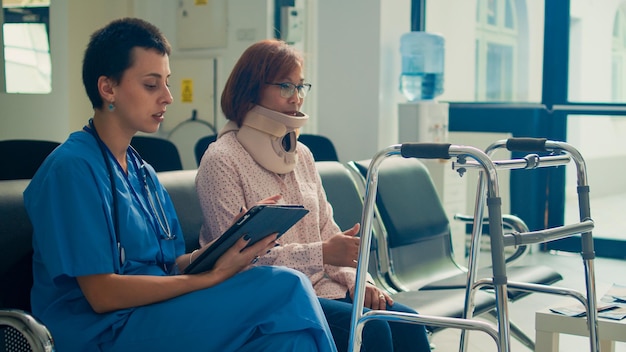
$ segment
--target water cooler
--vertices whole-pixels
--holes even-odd
[[[408,102],[399,104],[398,108],[399,118],[399,136],[400,142],[446,142],[448,134],[448,104],[436,101],[437,97],[443,93],[444,71],[444,39],[441,35],[420,31],[414,31],[403,34],[400,39],[400,51],[402,58],[402,71],[399,81],[399,88]]]
[[[448,118],[449,104],[437,101],[437,97],[443,93],[444,71],[444,39],[441,35],[420,31],[406,33],[401,37],[400,49],[402,57],[402,73],[399,80],[399,87],[407,101],[398,104],[398,133],[399,143],[412,142],[448,143]],[[466,214],[467,186],[465,178],[461,178],[451,167],[451,160],[430,160],[420,159],[428,168],[442,203],[450,220],[455,258],[461,263],[465,263],[465,251],[466,245],[465,224],[451,220],[455,213]]]

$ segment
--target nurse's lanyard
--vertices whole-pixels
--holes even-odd
[[[149,205],[153,215],[162,231],[161,239],[170,240],[177,238],[172,234],[170,226],[161,201],[158,195],[154,181],[146,169],[146,164],[136,150],[130,145],[129,149],[133,155],[133,163],[137,169],[142,173],[141,178]],[[89,119],[89,128],[83,128],[94,136],[98,143],[99,148],[103,156],[109,176],[113,202],[113,218],[115,237],[119,255],[120,269],[125,261],[125,253],[124,249],[121,245],[119,226],[118,199],[116,189],[115,178],[113,172],[113,168],[107,153],[108,148],[101,139],[93,123],[93,119]],[[154,192],[150,190],[149,183],[153,186]],[[143,164],[137,165],[137,160],[141,160]],[[152,194],[154,193],[154,200]]]

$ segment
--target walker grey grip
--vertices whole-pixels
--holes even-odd
[[[433,143],[405,143],[401,145],[401,155],[405,158],[412,158],[435,159],[450,159],[449,151],[451,144]]]
[[[545,144],[547,140],[546,138],[511,138],[506,141],[506,148],[510,151],[526,152],[541,151],[546,151]]]

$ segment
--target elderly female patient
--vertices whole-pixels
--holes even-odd
[[[301,271],[309,277],[319,298],[339,351],[347,351],[355,281],[355,262],[359,249],[358,224],[342,232],[334,220],[331,206],[328,202],[310,150],[297,140],[299,130],[310,118],[299,110],[312,85],[304,79],[302,56],[292,47],[278,40],[263,40],[252,45],[243,53],[227,80],[221,99],[222,110],[229,121],[209,147],[202,158],[196,179],[196,184],[204,214],[204,223],[201,233],[201,243],[205,244],[215,239],[225,230],[242,205],[249,207],[258,199],[280,194],[280,201],[289,204],[301,204],[311,212],[275,242],[281,244],[258,261],[259,265],[281,265]],[[425,329],[420,325],[387,322],[378,320],[366,323],[362,346],[368,351],[431,351]],[[387,293],[369,282],[365,294],[365,308],[415,312],[410,308],[394,302]]]

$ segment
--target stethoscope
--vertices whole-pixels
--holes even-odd
[[[146,164],[139,154],[133,147],[129,145],[129,149],[132,155],[132,161],[134,166],[141,174],[141,179],[146,198],[150,207],[151,215],[156,221],[161,231],[161,239],[168,240],[176,239],[176,235],[172,234],[171,228],[164,209],[163,205],[156,189],[156,185],[152,177],[146,169]],[[93,119],[89,119],[89,127],[85,126],[83,129],[87,132],[91,133],[97,141],[100,150],[104,159],[109,176],[113,202],[113,220],[115,236],[119,256],[120,268],[125,264],[125,251],[121,243],[119,225],[118,198],[113,170],[113,166],[107,154],[108,148],[101,139],[93,123]],[[141,166],[136,162],[141,160]]]

